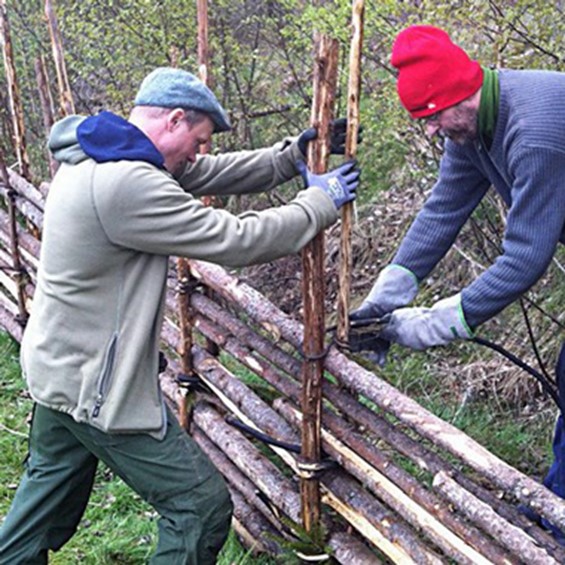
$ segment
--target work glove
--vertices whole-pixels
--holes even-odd
[[[417,350],[422,350],[434,346],[445,345],[456,339],[470,339],[474,337],[473,331],[468,325],[465,319],[461,303],[461,295],[457,294],[451,297],[439,301],[430,308],[418,307],[397,309],[391,315],[390,320],[380,334],[380,338]]]
[[[311,173],[304,162],[300,160],[296,162],[296,167],[303,179],[306,188],[314,186],[318,187],[331,197],[337,209],[346,203],[354,200],[356,196],[356,190],[359,184],[360,169],[356,166],[356,161],[347,161],[338,167],[327,173],[318,175]]]
[[[338,118],[340,119],[333,120],[330,125],[330,153],[337,155],[345,155],[345,146],[347,126],[347,118]],[[317,138],[318,133],[316,128],[312,127],[303,131],[298,137],[297,142],[299,149],[305,158],[307,154],[307,146],[310,141]],[[361,143],[362,139],[362,129],[360,126],[356,142]]]
[[[409,270],[399,265],[391,264],[384,268],[380,273],[370,292],[364,300],[359,308],[350,313],[349,318],[352,321],[364,320],[373,318],[378,319],[398,308],[404,307],[412,301],[418,292],[418,282],[415,275]]]

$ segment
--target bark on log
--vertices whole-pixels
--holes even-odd
[[[19,343],[21,342],[23,331],[21,325],[17,323],[16,318],[18,312],[17,307],[9,298],[2,293],[0,293],[0,325]]]
[[[294,522],[299,523],[301,514],[300,498],[290,480],[283,476],[275,465],[259,454],[258,450],[237,430],[230,426],[209,406],[199,403],[194,408],[194,422],[205,431],[208,436],[234,463],[242,472],[252,480],[263,493]]]
[[[400,563],[439,564],[445,562],[435,551],[425,545],[412,530],[392,512],[363,490],[357,482],[343,474],[336,471],[330,471],[324,474],[322,481],[324,493],[323,501],[345,518],[368,540],[395,562]]]
[[[45,206],[45,198],[44,196],[35,185],[30,182],[13,170],[9,169],[8,172],[10,186],[24,199],[28,201],[38,209],[39,213],[43,214]]]
[[[6,0],[0,0],[0,37],[2,44],[4,66],[14,133],[14,147],[18,161],[19,170],[21,175],[28,179],[31,179],[31,174],[30,163],[26,145],[24,119],[24,112],[21,100],[21,96],[17,76],[12,45],[10,27],[6,4]]]
[[[324,414],[324,427],[322,427],[322,445],[325,451],[346,470],[414,527],[426,536],[448,556],[454,559],[457,563],[469,565],[476,564],[486,565],[492,561],[492,557],[486,558],[467,543],[480,539],[476,531],[471,531],[463,526],[459,529],[462,536],[458,537],[440,520],[414,499],[414,492],[405,492],[384,474],[371,465],[349,446],[350,435],[343,441],[338,440],[325,426],[332,414]],[[273,404],[283,416],[296,427],[300,426],[301,414],[290,402],[279,399]],[[513,563],[512,559],[500,552],[496,555],[497,563]],[[333,417],[334,425],[337,419]],[[443,518],[447,517],[444,511]]]
[[[434,477],[433,486],[458,507],[462,509],[470,520],[480,524],[486,530],[490,531],[491,535],[525,564],[532,565],[547,565],[559,563],[544,549],[539,547],[525,532],[502,519],[491,507],[469,494],[444,472],[440,472]]]
[[[347,117],[348,121],[345,150],[345,154],[348,159],[356,158],[357,146],[357,138],[360,124],[359,115],[359,99],[361,79],[361,57],[363,38],[364,10],[364,0],[353,0],[351,25],[353,30],[350,47],[348,91],[347,106]],[[349,340],[349,304],[352,260],[351,253],[351,241],[354,207],[354,203],[348,203],[342,206],[341,213],[340,253],[339,260],[339,281],[337,303],[337,328],[336,335],[338,343],[342,346],[347,347]]]
[[[45,14],[47,21],[50,35],[59,91],[59,99],[61,111],[63,116],[71,115],[75,113],[74,103],[64,60],[64,52],[61,37],[54,6],[54,0],[45,0]]]
[[[322,230],[310,243],[305,246],[302,252],[302,283],[304,322],[304,339],[302,347],[305,356],[302,381],[302,409],[304,416],[302,427],[302,456],[307,462],[314,463],[320,460],[320,428],[322,393],[324,337],[325,329],[325,268],[324,234]],[[330,151],[330,124],[332,119],[337,76],[339,41],[322,34],[316,34],[314,43],[316,51],[315,60],[311,126],[317,129],[317,138],[308,144],[308,165],[310,170],[318,174],[326,172]],[[318,482],[315,478],[301,477],[302,520],[306,531],[311,532],[320,521],[320,495]]]
[[[29,316],[26,304],[26,295],[25,291],[26,279],[19,253],[18,234],[15,202],[16,194],[10,185],[6,166],[2,158],[0,160],[0,178],[3,182],[2,191],[7,203],[8,209],[10,247],[11,263],[13,275],[12,280],[15,286],[13,290],[18,309],[18,313],[17,322],[24,328]]]
[[[375,403],[381,408],[423,436],[459,458],[498,487],[509,493],[560,528],[565,530],[565,502],[542,485],[513,468],[456,428],[425,410],[417,403],[374,374],[351,361],[334,348],[331,348],[326,358],[325,368],[345,386]],[[220,267],[191,261],[192,269],[221,295],[236,302],[255,320],[266,327],[276,325],[282,337],[297,348],[301,345],[302,326],[278,310],[256,291],[227,274]]]
[[[499,499],[497,495],[476,484],[466,477],[452,465],[373,412],[362,406],[343,390],[326,382],[324,386],[325,396],[346,415],[359,423],[366,434],[372,432],[378,438],[387,442],[392,450],[399,451],[420,467],[434,473],[443,469],[452,474],[469,490],[479,496],[505,518],[525,530],[541,545],[548,548],[557,559],[565,561],[563,551],[547,533],[528,521],[511,506]],[[197,316],[196,325],[199,331],[217,341],[223,349],[286,396],[296,402],[300,401],[299,376],[299,365],[298,361],[253,332],[241,322],[197,292],[193,297],[193,305],[196,310],[212,318],[238,338],[228,335],[210,319]],[[428,491],[423,488],[417,488],[418,483],[409,475],[392,463],[378,451],[372,448],[369,438],[358,438],[345,422],[325,410],[323,420],[337,437],[343,439],[347,436],[346,443],[352,447],[431,512],[436,513],[440,519],[457,533],[463,533],[481,553],[494,562],[503,563],[506,557],[501,549],[487,540],[470,526],[465,526],[454,516]],[[269,363],[285,368],[287,375],[282,374]],[[258,351],[265,359],[257,356],[252,350]],[[290,379],[290,375],[294,375],[295,383]]]
[[[283,538],[282,534],[278,529],[279,523],[273,514],[273,510],[266,505],[257,494],[257,490],[253,482],[247,478],[207,436],[205,431],[195,426],[191,435],[215,466],[222,474],[228,483],[234,504],[234,513],[239,522],[244,525],[246,530],[253,532],[255,540],[259,544],[257,549],[276,555],[281,554],[281,548],[273,539],[274,537]],[[255,543],[248,543],[247,547],[253,547]]]

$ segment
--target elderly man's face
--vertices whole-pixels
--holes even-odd
[[[462,145],[470,141],[476,140],[478,136],[478,113],[476,107],[471,104],[468,99],[458,104],[445,109],[427,118],[424,118],[426,134],[431,137],[437,134],[444,136],[456,143]]]

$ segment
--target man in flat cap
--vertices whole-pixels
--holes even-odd
[[[559,242],[565,244],[565,73],[530,70],[493,70],[483,67],[453,42],[445,31],[432,26],[409,26],[398,34],[392,49],[392,65],[398,69],[397,88],[400,101],[414,119],[423,120],[428,136],[439,134],[446,138],[438,179],[423,207],[400,244],[391,263],[381,271],[372,289],[352,318],[359,319],[378,317],[391,313],[390,321],[381,335],[383,352],[389,341],[417,350],[447,344],[453,340],[473,338],[475,329],[525,293],[546,271]],[[502,253],[489,268],[454,296],[442,299],[428,308],[407,307],[416,296],[419,286],[449,249],[463,225],[491,186],[496,189],[508,207]],[[544,484],[561,497],[565,497],[565,439],[560,415],[554,441],[555,461]],[[565,387],[565,349],[562,349],[556,375]]]
[[[227,114],[211,91],[193,75],[180,69],[159,68],[144,78],[128,121],[108,111],[92,117],[71,116],[54,125],[49,140],[50,149],[61,165],[51,185],[46,204],[40,266],[32,311],[21,345],[22,370],[35,404],[26,469],[0,533],[0,562],[4,565],[47,563],[48,551],[59,549],[74,533],[88,502],[98,461],[102,460],[159,513],[159,540],[152,564],[213,564],[230,528],[232,505],[223,478],[166,408],[158,382],[158,345],[164,309],[169,254],[236,266],[265,262],[296,252],[338,217],[337,208],[354,199],[360,173],[351,161],[324,175],[309,174],[303,162],[307,143],[317,134],[309,128],[295,140],[286,140],[270,148],[212,156],[196,156],[201,145],[207,143],[213,133],[231,129]],[[224,210],[204,206],[195,196],[211,194],[241,194],[268,190],[296,176],[300,171],[308,187],[286,206],[235,216]],[[344,124],[340,122],[332,140],[336,153],[343,150]]]

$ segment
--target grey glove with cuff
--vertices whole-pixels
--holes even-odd
[[[371,318],[380,318],[396,309],[403,307],[410,303],[416,297],[418,290],[418,282],[416,277],[411,271],[400,265],[392,264],[384,268],[379,275],[371,290],[359,308],[350,313],[350,320],[359,320]]]
[[[430,308],[416,307],[398,309],[392,313],[389,323],[382,331],[379,337],[412,349],[421,350],[434,346],[445,345],[456,339],[470,339],[474,337],[474,333],[465,320],[461,302],[461,293],[439,301]]]

